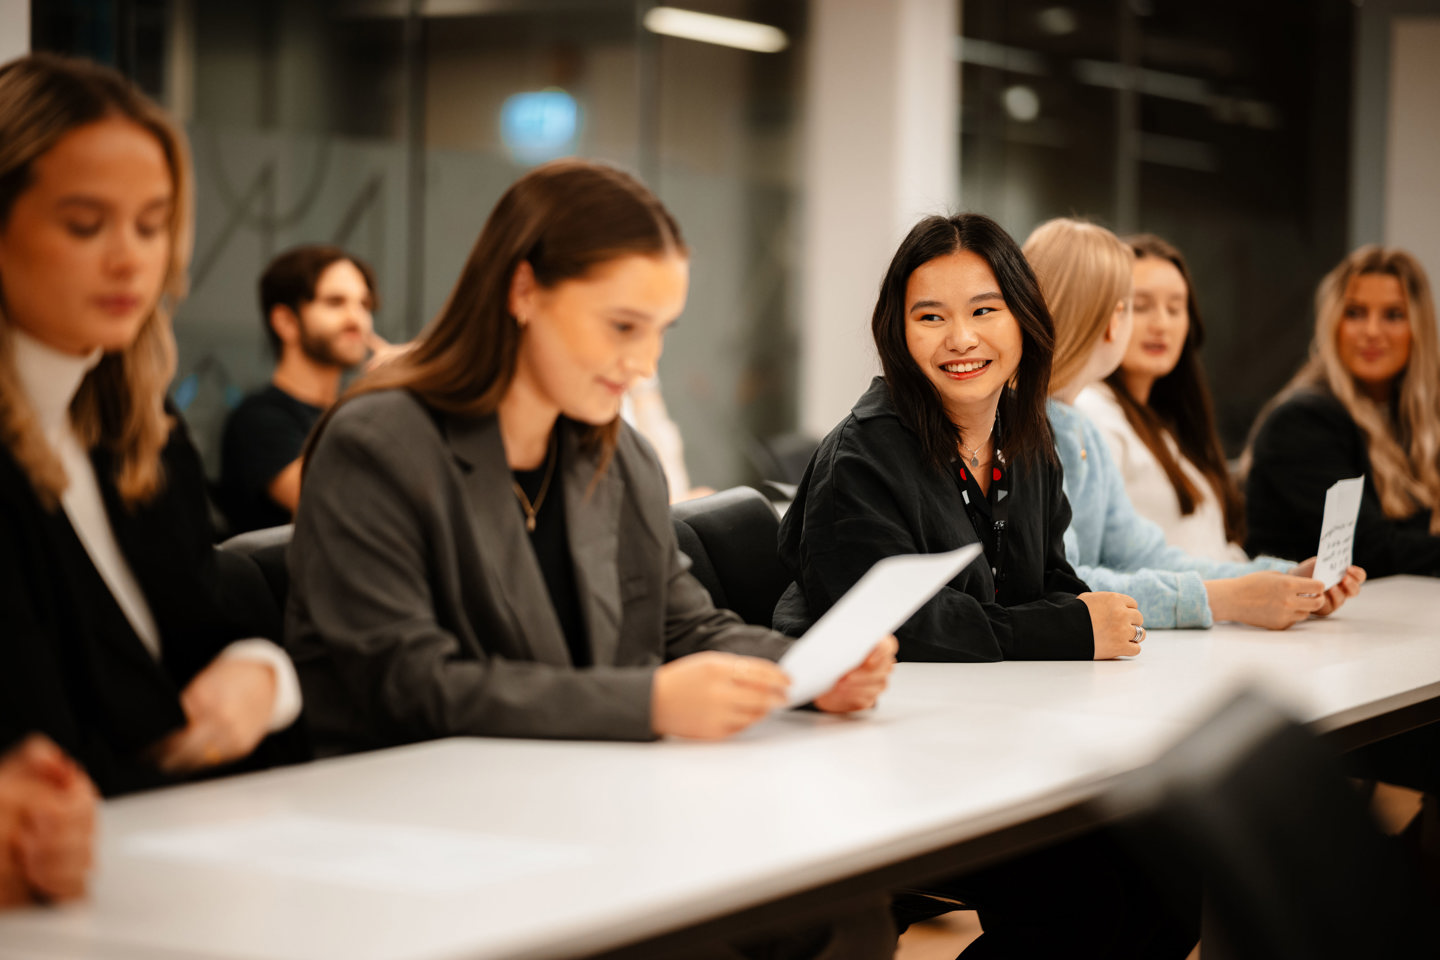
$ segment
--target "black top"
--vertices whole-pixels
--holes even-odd
[[[1005,554],[1004,534],[1008,525],[1009,491],[1008,468],[1000,461],[980,464],[973,468],[957,457],[952,466],[961,489],[961,496],[973,529],[977,532],[995,583],[997,601],[1003,604],[1007,595],[1005,587],[1006,572],[1002,566]],[[988,490],[982,490],[974,474],[979,470],[991,474]]]
[[[121,503],[115,488],[113,459],[102,446],[92,454],[100,489],[117,543],[134,574],[159,627],[163,655],[158,662],[143,645],[92,562],[63,511],[42,509],[26,476],[5,447],[0,446],[0,653],[0,741],[32,731],[44,732],[84,766],[103,794],[110,795],[167,782],[143,754],[148,747],[186,723],[178,692],[230,642],[249,636],[278,636],[280,614],[257,568],[246,558],[214,549],[200,461],[181,427],[176,426],[162,455],[166,485],[153,501],[132,510]]]
[[[946,552],[980,540],[967,511],[957,470],[937,471],[926,462],[918,438],[900,422],[883,378],[877,377],[846,418],[822,442],[779,529],[779,558],[796,579],[776,607],[775,629],[794,635],[803,632],[880,558],[897,554]],[[1006,488],[992,484],[991,495],[1008,488],[1006,527],[998,553],[986,557],[1004,573],[1004,591],[999,598],[990,566],[974,562],[959,574],[897,631],[902,661],[993,661],[1005,659],[1090,659],[1095,651],[1088,609],[1075,595],[1089,590],[1065,560],[1062,538],[1071,516],[1058,463],[1032,468],[1011,464]]]
[[[234,533],[287,524],[293,520],[290,512],[270,498],[268,487],[278,474],[301,455],[306,438],[324,410],[297,399],[272,384],[244,399],[227,418],[223,434],[221,472],[222,507]]]
[[[556,445],[538,469],[527,471],[513,471],[513,476],[533,505],[544,484],[551,458],[555,458],[554,475],[536,512],[536,526],[529,536],[547,588],[548,594],[557,614],[574,667],[584,668],[592,664],[567,535],[564,497],[562,489],[563,477],[559,462],[560,452]],[[525,519],[525,513],[516,497],[516,508]]]
[[[1316,386],[1297,391],[1272,410],[1255,435],[1252,464],[1246,481],[1248,551],[1299,560],[1314,555],[1320,538],[1326,492],[1335,481],[1364,475],[1365,483],[1355,536],[1353,561],[1373,577],[1400,574],[1440,575],[1440,538],[1429,533],[1430,511],[1420,511],[1405,520],[1395,520],[1385,515],[1377,495],[1363,432],[1329,389]]]

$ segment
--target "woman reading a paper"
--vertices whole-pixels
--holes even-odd
[[[315,428],[289,562],[293,584],[287,632],[309,706],[308,719],[318,752],[334,754],[453,735],[646,740],[665,734],[716,739],[741,731],[785,702],[788,678],[774,663],[792,641],[716,608],[688,570],[672,533],[665,479],[653,453],[618,416],[626,389],[654,373],[666,331],[684,308],[689,256],[672,216],[640,183],[611,167],[570,160],[539,166],[512,186],[491,213],[445,309],[411,349],[367,374]],[[814,701],[819,710],[842,713],[869,708],[883,689],[893,660],[893,640],[884,639],[865,662]]]
[[[1316,327],[1310,359],[1260,419],[1248,453],[1247,505],[1248,549],[1291,558],[1311,555],[1319,539],[1327,490],[1338,480],[1363,476],[1364,486],[1354,538],[1353,561],[1373,576],[1404,574],[1440,576],[1440,348],[1437,344],[1436,315],[1426,274],[1416,258],[1402,250],[1368,246],[1354,251],[1322,280],[1316,296]]]

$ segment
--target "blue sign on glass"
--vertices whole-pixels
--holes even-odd
[[[579,128],[580,112],[575,98],[558,88],[515,94],[506,100],[501,109],[501,139],[515,161],[525,164],[538,164],[573,153]]]

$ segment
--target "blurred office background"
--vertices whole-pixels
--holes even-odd
[[[1206,355],[1228,448],[1236,453],[1258,408],[1288,377],[1305,354],[1315,281],[1354,244],[1402,243],[1440,272],[1440,0],[673,0],[674,6],[618,0],[0,0],[0,38],[7,58],[28,48],[85,55],[120,68],[182,119],[191,137],[197,170],[198,220],[191,295],[176,318],[181,362],[174,392],[212,465],[225,411],[269,376],[254,284],[268,258],[296,242],[335,241],[372,262],[380,279],[379,331],[392,340],[413,336],[441,306],[493,202],[527,166],[569,153],[610,160],[639,173],[677,214],[694,253],[690,302],[660,364],[667,402],[685,437],[692,480],[720,488],[768,473],[762,440],[793,433],[821,435],[845,413],[876,367],[867,324],[881,273],[902,234],[921,214],[966,208],[992,214],[1019,239],[1052,215],[1084,215],[1122,232],[1157,231],[1189,255],[1210,337]],[[751,24],[725,34],[676,10],[718,15]]]

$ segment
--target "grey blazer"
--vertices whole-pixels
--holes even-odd
[[[286,641],[298,669],[317,753],[328,755],[454,735],[640,740],[653,738],[650,722],[651,675],[659,664],[700,650],[717,649],[777,659],[792,641],[714,607],[676,543],[669,517],[665,478],[654,454],[631,428],[622,425],[614,458],[597,481],[595,459],[582,450],[576,426],[561,418],[562,472],[568,536],[594,667],[575,669],[518,508],[495,416],[471,418],[434,412],[407,391],[384,391],[356,398],[337,411],[309,459],[289,557],[291,587]]]

